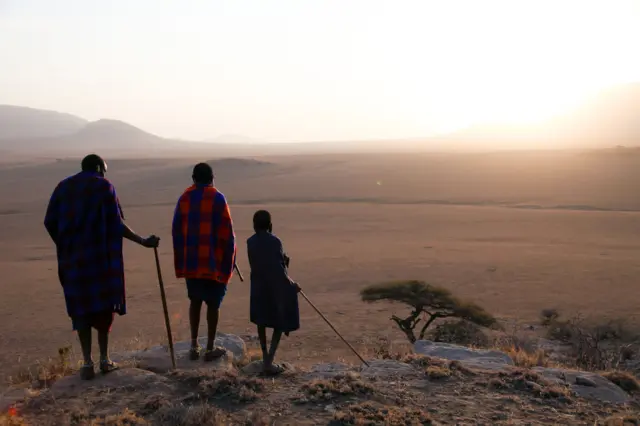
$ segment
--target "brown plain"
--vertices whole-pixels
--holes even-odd
[[[388,316],[405,309],[400,306],[363,304],[358,291],[367,284],[394,279],[420,279],[450,288],[455,294],[472,299],[500,318],[532,324],[542,308],[557,308],[568,315],[575,313],[640,322],[638,281],[640,277],[640,155],[593,152],[538,152],[471,154],[325,155],[213,160],[217,184],[229,199],[238,239],[239,265],[248,280],[245,240],[252,234],[251,216],[256,209],[266,208],[273,213],[275,233],[282,239],[292,260],[290,273],[345,337],[364,352],[381,337],[402,341]],[[66,313],[62,291],[57,279],[54,248],[42,224],[49,195],[59,180],[78,171],[79,159],[0,164],[0,375],[6,376],[19,367],[56,354],[59,347],[77,344]],[[155,233],[161,237],[160,256],[176,340],[188,338],[188,303],[184,284],[173,275],[170,223],[176,199],[190,183],[190,170],[195,161],[212,160],[214,154],[208,159],[126,159],[109,161],[109,177],[117,188],[129,225],[142,235]],[[165,339],[164,323],[152,250],[125,243],[128,315],[116,318],[113,335],[114,350],[160,343]],[[283,340],[281,359],[298,363],[356,359],[315,312],[300,299],[302,329]],[[222,307],[220,332],[254,334],[254,327],[249,322],[249,284],[234,277]]]

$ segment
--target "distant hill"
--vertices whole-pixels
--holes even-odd
[[[230,143],[247,144],[262,143],[261,140],[241,135],[233,134],[224,134],[219,136],[212,139],[208,139],[204,142],[213,143]]]
[[[87,121],[79,117],[69,114],[46,110],[36,109],[25,107],[6,105],[0,105],[0,140],[13,139],[20,139],[61,136],[71,134],[80,130],[87,124]]]

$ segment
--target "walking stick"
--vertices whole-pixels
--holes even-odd
[[[237,265],[238,264],[234,264],[234,268],[238,275],[241,282],[244,282],[244,279],[242,274]]]
[[[322,318],[351,350],[368,368],[370,366],[362,357],[343,337],[336,329],[331,323],[319,310],[309,299],[304,293],[305,292],[300,291],[301,295]]]
[[[170,319],[168,311],[166,298],[162,276],[157,248],[154,246],[154,252],[156,265],[159,284],[162,303],[164,312],[165,322],[168,338],[170,352],[171,356],[172,366],[175,371],[176,368],[176,359],[173,345],[173,341],[170,322]]]

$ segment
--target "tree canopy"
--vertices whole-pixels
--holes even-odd
[[[496,323],[496,319],[477,304],[457,298],[447,289],[442,287],[415,280],[395,281],[372,285],[365,288],[361,291],[361,297],[363,301],[371,303],[381,301],[400,302],[412,308],[410,315],[404,319],[394,315],[390,318],[397,324],[413,344],[417,339],[414,332],[419,323],[423,323],[418,338],[423,339],[428,328],[435,320],[446,318],[460,318],[478,325],[487,327],[492,326]]]

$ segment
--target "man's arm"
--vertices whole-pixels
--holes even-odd
[[[147,238],[143,238],[136,233],[125,223],[123,213],[114,186],[109,183],[109,193],[107,197],[106,207],[106,220],[110,223],[117,223],[121,228],[123,237],[129,240],[146,247],[157,247],[159,242],[159,237],[151,236]]]
[[[293,286],[300,292],[300,286],[293,280],[292,280],[288,274],[287,269],[289,261],[289,257],[285,254],[281,240],[277,239],[274,250],[272,250],[269,263],[269,268],[273,277],[277,280]]]
[[[218,238],[219,238],[224,251],[223,262],[226,270],[228,267],[228,272],[232,274],[236,259],[236,240],[229,206],[224,197],[221,197],[221,216],[220,227],[218,231]]]

